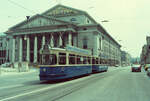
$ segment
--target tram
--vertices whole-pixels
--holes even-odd
[[[44,47],[41,51],[40,49],[40,66],[39,64],[40,71],[40,75],[39,73],[40,80],[56,80],[69,78],[84,75],[91,74],[92,72],[92,66],[91,59],[92,57],[90,52],[86,50],[81,49],[74,47],[69,46],[63,49],[61,48],[49,48],[49,46],[48,45],[44,45]]]
[[[58,80],[70,78],[78,76],[86,75],[90,74],[94,72],[107,71],[107,67],[101,64],[100,63],[101,59],[97,57],[93,57],[91,54],[91,51],[86,50],[71,46],[68,46],[64,48],[50,48],[49,45],[44,45],[44,46],[40,51],[40,66],[39,64],[40,72],[39,77],[41,81],[46,80]]]

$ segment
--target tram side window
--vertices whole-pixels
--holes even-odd
[[[83,64],[88,64],[87,59],[86,57],[83,57]]]
[[[101,60],[100,58],[99,63],[102,64],[102,59]]]
[[[77,64],[82,64],[82,59],[84,59],[80,56],[77,56]]]
[[[103,58],[102,60],[102,64],[105,64],[105,62]]]
[[[95,64],[95,60],[96,59],[92,58],[92,64]]]
[[[59,53],[59,64],[63,65],[66,64],[66,53]]]
[[[107,64],[107,61],[105,59],[105,64]]]
[[[96,58],[96,64],[98,64],[98,58]]]
[[[91,59],[92,58],[88,57],[88,63],[91,64]]]
[[[47,65],[53,65],[57,63],[57,59],[55,54],[50,54],[52,55],[45,54],[44,56],[43,54],[42,64]]]
[[[75,64],[75,55],[71,54],[69,54],[69,64]]]

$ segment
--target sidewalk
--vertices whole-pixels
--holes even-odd
[[[15,68],[6,67],[8,68],[4,67],[6,68],[2,67],[0,67],[0,76],[13,75],[27,74],[28,73],[39,72],[39,70],[40,69],[31,67],[29,70],[30,71],[23,72],[19,72],[19,70]]]

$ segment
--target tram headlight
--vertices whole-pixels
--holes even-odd
[[[61,71],[64,72],[64,67],[61,67]]]
[[[44,68],[40,70],[43,72],[46,72],[46,68]]]

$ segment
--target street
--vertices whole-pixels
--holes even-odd
[[[110,67],[107,72],[99,73],[79,78],[73,80],[69,80],[61,82],[43,82],[39,81],[38,75],[38,71],[36,72],[26,74],[12,75],[4,76],[0,76],[0,101],[150,101],[150,79],[146,74],[146,73],[142,68],[142,72],[133,72],[132,74],[130,67]]]

